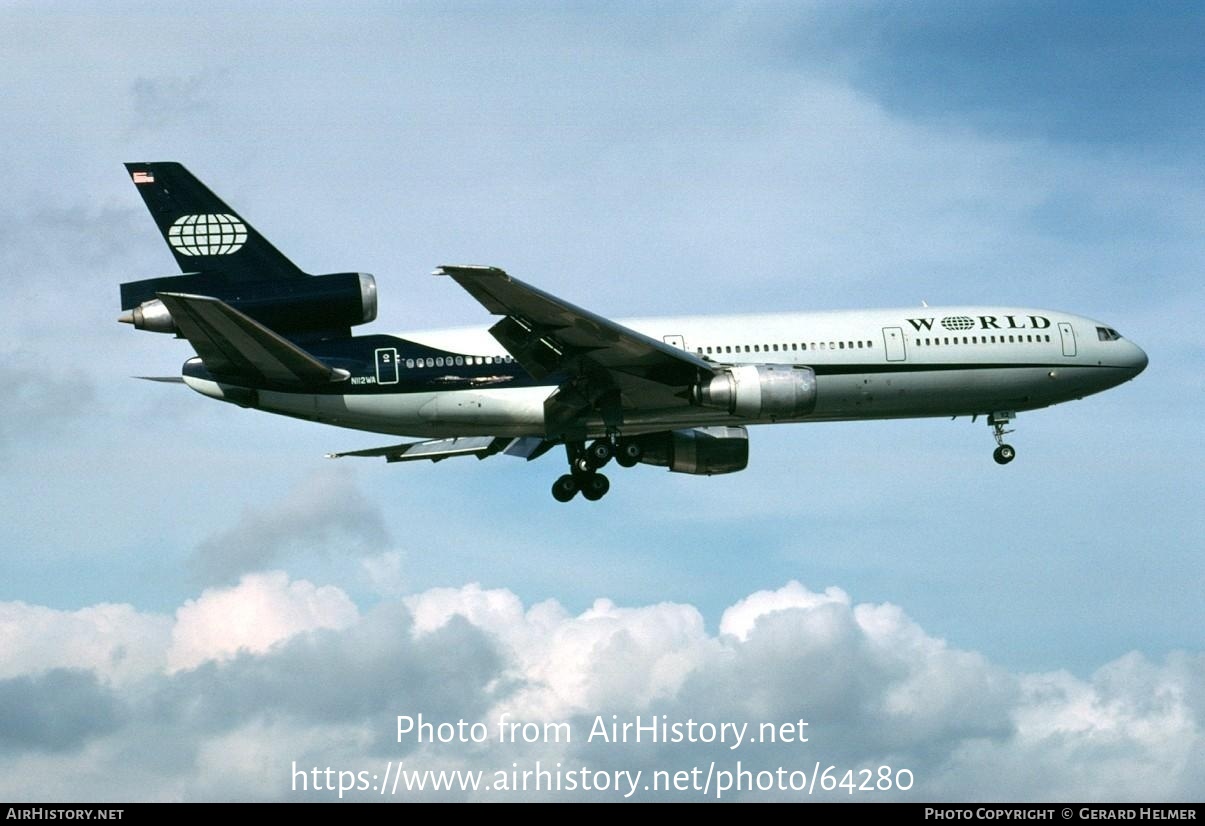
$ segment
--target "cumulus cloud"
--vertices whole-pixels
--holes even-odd
[[[206,539],[198,546],[191,560],[192,566],[204,582],[227,582],[243,572],[261,569],[287,556],[308,553],[322,553],[329,547],[355,555],[378,554],[389,539],[380,508],[361,494],[350,471],[335,469],[307,478],[280,500],[269,504],[246,508],[233,526]]]
[[[245,575],[235,587],[206,589],[197,600],[189,600],[178,610],[166,657],[168,671],[187,669],[209,660],[229,660],[240,652],[263,653],[278,643],[305,631],[323,628],[346,628],[356,621],[359,611],[343,591],[333,586],[318,587],[305,580],[290,582],[285,572]]]
[[[162,671],[166,663],[165,655],[172,630],[171,617],[140,612],[128,604],[100,604],[75,611],[64,611],[18,602],[2,602],[0,606],[0,679],[42,674],[52,669],[84,669],[107,681],[126,682]]]
[[[373,591],[384,596],[397,597],[405,593],[405,559],[400,551],[390,551],[359,560],[361,571]]]
[[[421,636],[458,616],[494,635],[511,655],[517,690],[506,699],[505,706],[519,716],[553,719],[597,708],[645,708],[656,700],[672,696],[691,672],[703,664],[705,651],[715,645],[705,632],[702,615],[692,606],[667,603],[642,608],[622,608],[605,599],[596,600],[589,610],[572,617],[554,600],[542,602],[525,611],[518,597],[506,590],[485,590],[474,584],[458,589],[435,589],[404,600],[414,618],[414,634]]]
[[[668,603],[624,608],[602,598],[577,615],[552,600],[526,607],[513,592],[474,585],[428,590],[360,613],[343,591],[271,573],[245,576],[235,587],[210,589],[177,610],[170,634],[142,634],[141,663],[160,663],[147,679],[118,685],[107,678],[110,660],[98,655],[83,669],[63,670],[50,650],[40,662],[32,644],[12,642],[21,633],[7,629],[4,649],[24,652],[0,682],[6,712],[0,722],[10,746],[0,754],[0,796],[115,797],[119,799],[294,799],[301,793],[292,764],[381,773],[389,760],[417,769],[481,771],[556,765],[645,773],[710,765],[759,769],[781,766],[809,771],[816,763],[854,769],[891,765],[914,773],[913,798],[932,800],[1187,800],[1201,797],[1205,656],[1176,653],[1160,663],[1129,653],[1083,679],[1067,673],[1014,674],[925,632],[897,605],[856,603],[840,588],[817,593],[796,582],[748,596],[730,607],[713,633],[693,606]],[[632,721],[642,720],[750,724],[741,748],[712,743],[588,742],[595,723]],[[396,737],[397,715],[421,716],[428,722],[483,722],[490,734],[484,743],[443,743]],[[503,714],[516,723],[569,723],[571,740],[498,743],[497,722]],[[758,742],[761,723],[797,724],[809,742]],[[487,792],[427,792],[406,798],[489,799]],[[799,798],[794,792],[745,792],[735,798]],[[305,795],[330,799],[307,778]],[[616,799],[614,791],[577,796]],[[525,795],[566,800],[556,792]],[[634,796],[665,799],[639,788]]]
[[[65,751],[74,749],[95,736],[116,729],[120,723],[121,707],[117,698],[104,686],[93,672],[68,669],[53,669],[42,675],[34,677],[26,676],[0,681],[0,751]]]

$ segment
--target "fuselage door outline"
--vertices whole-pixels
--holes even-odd
[[[906,347],[902,328],[896,327],[884,327],[882,330],[884,341],[887,362],[897,362],[906,360]]]
[[[1062,343],[1063,355],[1067,357],[1073,357],[1077,355],[1077,349],[1074,331],[1071,324],[1067,322],[1059,322],[1058,326]]]
[[[397,348],[380,348],[375,350],[376,360],[376,378],[378,384],[397,384],[399,380],[399,374],[397,352]]]

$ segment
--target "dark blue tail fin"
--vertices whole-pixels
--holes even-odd
[[[182,272],[222,272],[230,283],[296,278],[306,275],[182,165],[174,162],[129,163],[125,165]]]
[[[128,172],[183,273],[121,284],[121,308],[131,312],[121,317],[139,328],[160,332],[179,332],[158,295],[164,292],[216,298],[275,331],[294,336],[323,337],[348,335],[348,327],[371,321],[376,315],[376,286],[370,274],[346,273],[312,276],[297,267],[184,167],[176,162],[126,163]]]

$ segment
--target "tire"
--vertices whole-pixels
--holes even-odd
[[[575,496],[579,489],[578,481],[570,474],[565,474],[558,478],[554,483],[552,487],[552,494],[555,499],[560,502],[568,502]]]
[[[615,449],[613,444],[609,440],[599,439],[591,444],[587,450],[586,455],[592,467],[597,469],[606,465],[615,454]]]
[[[609,490],[609,481],[606,476],[599,474],[595,474],[584,481],[582,488],[582,494],[588,501],[596,501],[602,498]]]
[[[996,462],[1001,465],[1009,464],[1015,457],[1015,449],[1009,445],[1005,444],[996,448],[993,453],[993,457]]]
[[[627,468],[633,467],[640,461],[643,456],[643,449],[638,443],[632,442],[625,442],[620,444],[616,456],[616,460],[620,466]]]

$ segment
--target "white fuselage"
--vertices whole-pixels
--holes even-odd
[[[906,308],[902,309],[634,319],[619,321],[622,325],[701,357],[717,365],[776,364],[808,366],[816,372],[816,405],[808,415],[793,419],[742,418],[713,408],[679,404],[625,414],[622,431],[628,434],[721,424],[758,424],[773,421],[821,421],[967,415],[1034,409],[1096,393],[1135,377],[1148,363],[1144,352],[1101,322],[1063,312],[1007,307]],[[407,388],[405,363],[399,365],[395,392],[322,394],[259,391],[255,405],[260,409],[374,432],[426,437],[482,435],[505,436],[543,436],[545,401],[557,389],[553,383],[514,387],[483,385],[469,389],[441,390]],[[398,339],[469,358],[484,359],[515,369],[505,351],[483,327],[403,333]],[[211,381],[186,379],[193,388],[212,397],[229,397],[229,392]],[[591,435],[602,435],[606,428],[600,420],[590,423]]]

